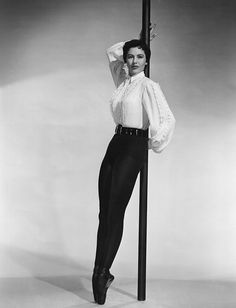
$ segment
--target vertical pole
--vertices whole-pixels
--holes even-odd
[[[138,300],[143,302],[146,298],[146,249],[147,243],[146,245],[147,239],[147,197],[148,175],[148,148],[145,154],[145,161],[143,166],[140,172],[140,184],[139,207],[139,233],[138,256]],[[150,23],[150,0],[142,0],[142,38],[150,48],[150,33],[149,29]],[[145,69],[145,75],[149,78],[149,62]]]

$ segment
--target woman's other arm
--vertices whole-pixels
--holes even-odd
[[[149,119],[150,129],[150,133],[149,146],[154,152],[159,153],[163,151],[170,141],[172,137],[174,131],[175,125],[175,119],[169,107],[165,97],[158,83],[154,82],[150,80],[146,83],[143,95],[143,103]]]

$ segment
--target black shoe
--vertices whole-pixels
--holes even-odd
[[[92,282],[92,286],[94,298],[95,302],[97,302],[97,280],[99,272],[99,266],[95,266],[95,267],[93,271]]]
[[[105,268],[103,268],[99,273],[97,279],[96,289],[97,293],[96,298],[96,302],[101,305],[105,304],[106,296],[107,291],[114,279],[114,276],[110,274],[109,270]]]

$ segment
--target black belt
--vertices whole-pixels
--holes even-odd
[[[115,133],[121,135],[122,135],[139,136],[148,138],[148,129],[144,130],[140,129],[127,127],[123,127],[123,126],[119,124],[119,125],[116,126]]]

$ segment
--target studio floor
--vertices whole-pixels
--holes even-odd
[[[165,280],[147,280],[147,300],[142,302],[137,301],[136,294],[137,284],[135,279],[119,277],[115,279],[109,290],[105,307],[154,308],[236,308],[236,282],[210,281]],[[0,308],[6,308],[88,308],[98,306],[94,303],[91,288],[90,274],[69,276],[10,278],[0,278]]]

